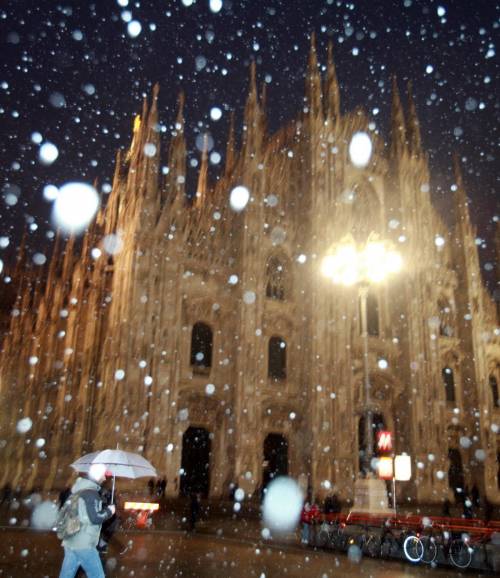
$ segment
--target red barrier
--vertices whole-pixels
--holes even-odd
[[[409,528],[417,531],[421,531],[428,527],[436,527],[453,532],[463,532],[475,535],[489,535],[495,532],[500,532],[500,521],[492,521],[486,522],[480,519],[472,519],[432,516],[413,515],[399,516],[372,515],[367,513],[349,513],[348,515],[334,513],[336,514],[323,514],[317,517],[317,522],[326,522],[331,523],[336,522],[347,525],[379,526],[388,525],[405,529]]]

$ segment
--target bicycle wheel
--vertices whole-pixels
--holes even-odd
[[[380,553],[381,558],[390,558],[396,555],[398,551],[398,547],[396,539],[392,535],[388,535],[383,538],[381,542]]]
[[[450,546],[449,555],[450,560],[455,567],[462,569],[468,568],[472,561],[472,550],[462,539],[453,540]]]
[[[421,538],[421,540],[424,549],[422,558],[422,562],[429,564],[433,563],[436,559],[438,554],[438,547],[434,538],[430,536],[425,536]]]
[[[330,535],[329,531],[325,529],[321,529],[318,534],[317,539],[317,545],[320,547],[324,547],[328,545],[330,541]]]
[[[403,545],[403,550],[406,557],[410,562],[415,563],[419,563],[422,559],[424,548],[422,543],[419,537],[414,535],[410,535],[405,538]]]
[[[333,548],[340,551],[345,551],[347,550],[348,542],[348,537],[343,533],[345,532],[339,532],[333,536],[331,541],[332,543]]]
[[[364,545],[364,552],[373,558],[380,557],[381,553],[381,539],[377,536],[371,535],[368,539]]]

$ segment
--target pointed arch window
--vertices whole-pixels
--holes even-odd
[[[272,299],[281,301],[285,300],[289,291],[289,276],[287,263],[285,259],[281,259],[276,256],[271,256],[267,262],[266,271],[266,297]]]
[[[443,382],[445,389],[446,402],[456,402],[455,391],[454,374],[452,369],[447,366],[442,369],[442,374]]]
[[[500,407],[499,393],[498,386],[498,382],[495,376],[490,374],[489,379],[489,383],[491,391],[492,399],[493,403],[493,407]]]
[[[378,299],[374,292],[370,291],[367,296],[367,325],[368,335],[373,336],[379,336],[379,310]]]
[[[366,297],[367,332],[369,336],[379,336],[379,311],[378,300],[377,296],[373,291],[369,291]],[[359,321],[360,333],[362,333],[362,321],[361,296],[359,302]]]
[[[207,324],[200,322],[196,322],[193,327],[191,341],[191,364],[195,373],[206,373],[212,365],[213,333],[211,328]]]
[[[274,336],[269,339],[268,371],[268,375],[271,379],[278,380],[282,380],[286,379],[287,372],[286,371],[286,343],[282,337]]]

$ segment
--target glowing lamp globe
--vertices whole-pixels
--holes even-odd
[[[370,160],[372,152],[372,142],[369,136],[366,132],[360,131],[353,134],[349,147],[349,156],[352,164],[358,168],[362,168],[367,166]]]

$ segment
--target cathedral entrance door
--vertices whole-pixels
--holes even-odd
[[[180,480],[180,494],[186,496],[194,492],[201,493],[203,497],[207,498],[209,493],[210,469],[211,442],[208,431],[203,428],[189,427],[183,435],[181,464],[182,472]]]
[[[271,433],[265,438],[263,451],[264,455],[263,474],[263,488],[265,488],[275,477],[288,474],[288,443],[286,437],[280,434]]]

